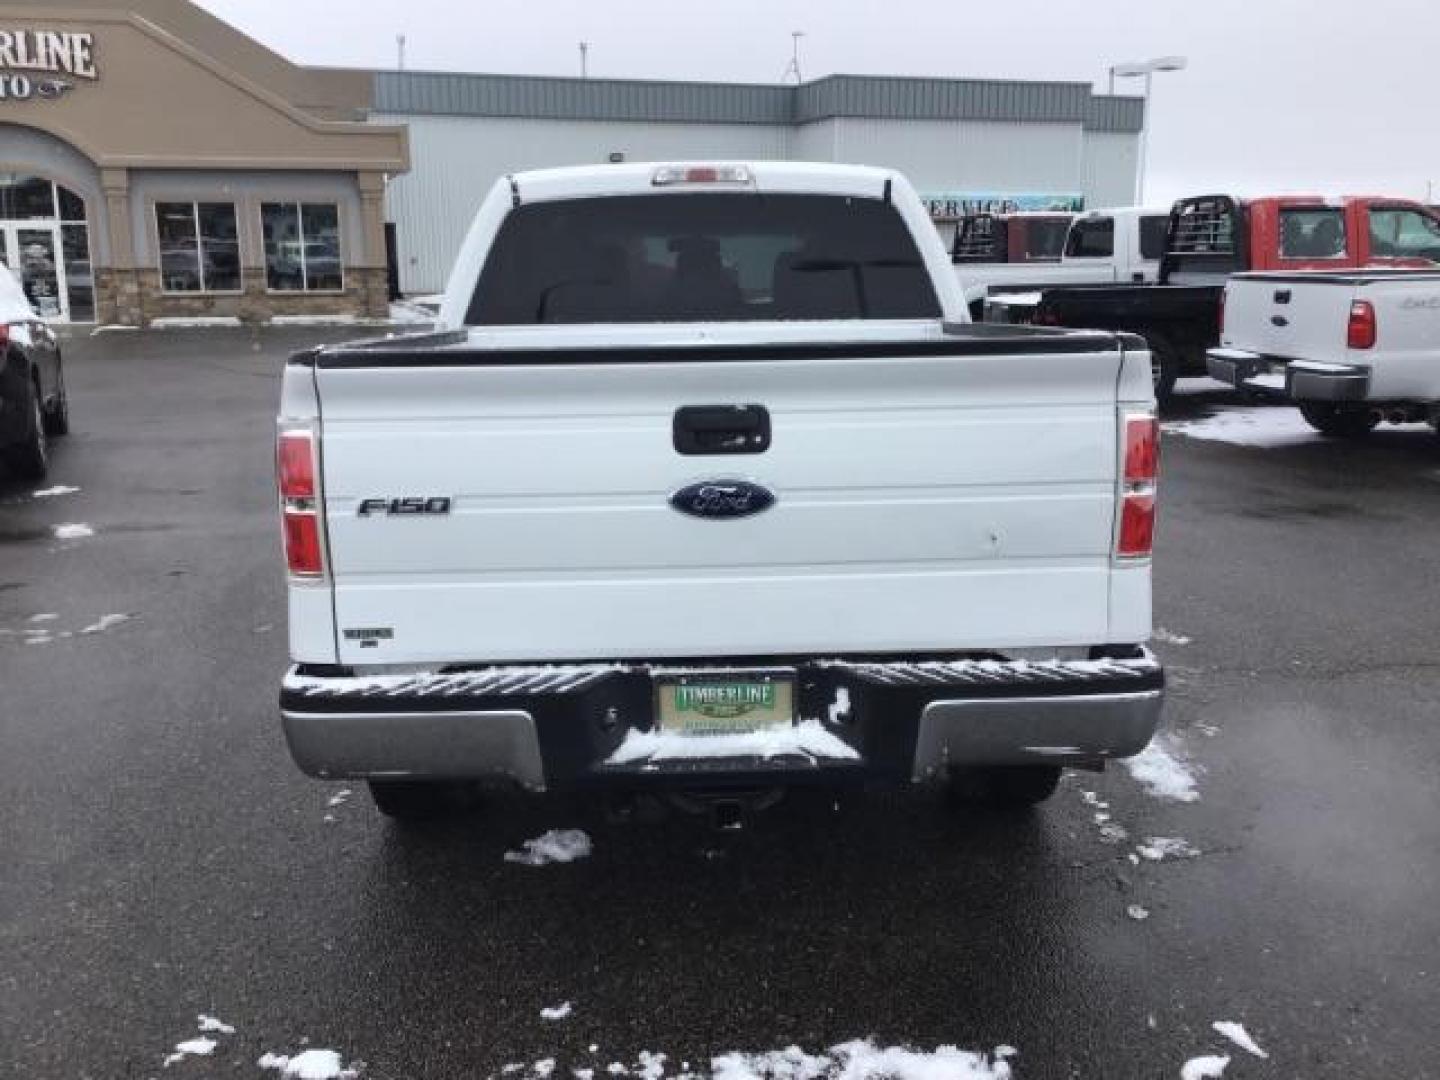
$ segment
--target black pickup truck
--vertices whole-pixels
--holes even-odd
[[[1245,203],[1223,196],[1208,196],[1178,201],[1172,208],[1158,284],[1097,284],[1053,287],[1041,290],[1037,302],[1031,307],[1009,303],[985,307],[987,321],[1027,321],[1039,325],[1117,330],[1140,334],[1150,346],[1156,398],[1167,399],[1180,375],[1205,375],[1205,350],[1218,342],[1224,282],[1230,274],[1247,269],[1250,257],[1249,226]]]

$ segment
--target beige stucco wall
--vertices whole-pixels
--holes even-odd
[[[0,5],[0,29],[93,32],[97,80],[72,78],[73,88],[58,99],[0,100],[0,121],[35,126],[68,141],[101,167],[344,169],[401,172],[408,166],[405,129],[319,119],[286,101],[265,82],[266,69],[241,74],[193,44],[132,13],[79,9],[43,10]]]

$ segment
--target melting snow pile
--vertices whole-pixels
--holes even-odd
[[[211,1054],[217,1045],[216,1040],[202,1037],[181,1042],[175,1046],[175,1052],[168,1055],[164,1060],[163,1066],[167,1067],[182,1060],[188,1056],[207,1056]]]
[[[988,1054],[965,1051],[952,1046],[942,1046],[929,1053],[898,1047],[877,1047],[871,1040],[858,1040],[835,1046],[826,1054],[812,1056],[793,1046],[785,1050],[754,1054],[732,1053],[712,1060],[713,1080],[818,1080],[834,1076],[843,1080],[1002,1080],[1010,1080],[1012,1072],[1007,1059],[1017,1053],[1013,1048],[1003,1046]]]
[[[57,540],[65,540],[91,537],[95,535],[93,528],[87,524],[79,523],[65,523],[53,527],[53,534]]]
[[[105,632],[128,621],[131,617],[126,614],[105,614],[98,621],[81,629],[79,633],[83,635],[91,635]]]
[[[1297,409],[1286,407],[1225,408],[1211,416],[1196,420],[1167,422],[1162,425],[1164,432],[1209,441],[1218,441],[1246,447],[1274,448],[1294,445],[1319,440],[1319,435],[1301,416]]]
[[[1268,1053],[1259,1047],[1240,1023],[1229,1021],[1217,1021],[1212,1024],[1213,1029],[1242,1049],[1255,1056],[1262,1059],[1268,1059]]]
[[[293,1077],[299,1080],[354,1080],[359,1074],[358,1069],[344,1067],[339,1053],[331,1050],[312,1049],[293,1056],[266,1053],[257,1062],[257,1066],[262,1069],[276,1070],[286,1077]]]
[[[1199,795],[1196,786],[1196,779],[1189,766],[1174,756],[1158,736],[1139,755],[1123,760],[1123,764],[1135,780],[1147,789],[1149,794],[1161,798],[1184,802],[1198,801]]]
[[[770,758],[791,755],[838,760],[855,760],[860,756],[855,749],[813,721],[752,732],[702,736],[660,731],[642,732],[631,730],[621,744],[607,760],[612,764],[623,764],[647,760],[686,760],[743,757]]]
[[[1136,853],[1146,860],[1159,862],[1169,858],[1192,858],[1198,856],[1199,852],[1183,838],[1161,837],[1148,837],[1143,844],[1137,846]]]
[[[1152,635],[1153,640],[1162,644],[1181,646],[1189,645],[1192,641],[1191,637],[1170,631],[1161,627],[1155,629]]]
[[[572,1014],[573,1010],[572,1004],[567,1001],[558,1006],[542,1008],[540,1014],[543,1019],[551,1021],[556,1021],[564,1019],[568,1017]]]
[[[1230,1057],[1226,1055],[1212,1055],[1192,1058],[1183,1065],[1181,1071],[1181,1080],[1214,1080],[1221,1077],[1230,1062]]]
[[[32,492],[32,498],[40,499],[77,493],[81,490],[79,487],[63,485],[57,485],[52,487]]]
[[[215,1017],[201,1014],[197,1017],[198,1029],[202,1032],[215,1032],[223,1034],[235,1034],[235,1028],[231,1025],[225,1023]]]
[[[504,856],[505,861],[530,866],[541,866],[553,863],[567,863],[588,857],[592,851],[591,838],[582,830],[551,830],[539,837],[524,842],[524,851],[507,851]]]

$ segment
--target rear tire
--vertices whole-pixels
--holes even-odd
[[[1019,810],[1034,806],[1048,799],[1057,789],[1062,770],[1060,766],[971,766],[950,768],[947,779],[947,793],[953,804],[971,807],[977,806],[1005,810]]]
[[[475,807],[474,788],[463,783],[443,781],[372,780],[368,784],[373,801],[382,814],[402,823],[415,823],[438,820],[460,814]]]
[[[29,388],[28,409],[31,415],[30,430],[24,440],[9,451],[8,458],[10,466],[17,476],[28,481],[43,480],[48,471],[49,459],[49,450],[44,413],[38,388],[32,383]]]
[[[1298,407],[1304,419],[1322,435],[1332,438],[1359,438],[1369,434],[1379,422],[1378,416],[1369,407],[1321,402],[1301,402]]]
[[[1180,358],[1174,346],[1162,335],[1151,333],[1144,336],[1151,354],[1152,385],[1157,402],[1161,404],[1167,404],[1173,393],[1180,371]]]

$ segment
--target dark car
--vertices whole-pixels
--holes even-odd
[[[0,457],[13,473],[29,481],[43,478],[48,470],[49,438],[68,433],[68,407],[64,384],[61,354],[55,336],[37,315],[13,273],[0,262],[0,362]]]

